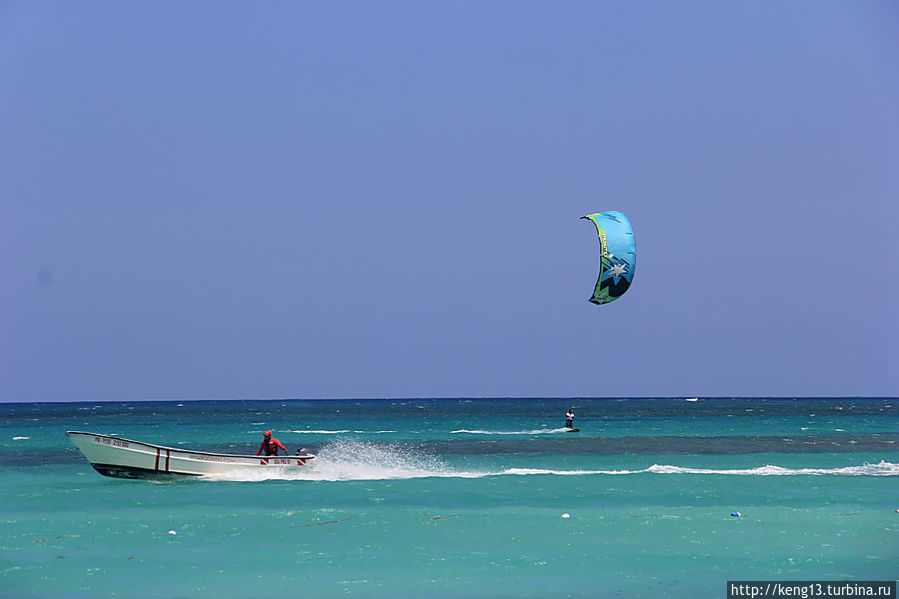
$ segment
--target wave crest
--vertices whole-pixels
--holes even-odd
[[[855,466],[836,468],[788,468],[772,465],[746,469],[711,469],[693,468],[665,465],[653,465],[645,471],[660,474],[703,474],[761,476],[796,476],[811,475],[815,476],[828,475],[853,476],[899,476],[899,465],[882,461],[877,464],[866,463],[861,466]]]

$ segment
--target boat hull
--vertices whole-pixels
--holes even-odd
[[[68,430],[67,435],[70,441],[100,474],[116,478],[154,478],[158,479],[218,475],[227,473],[279,471],[297,471],[309,469],[315,457],[310,454],[291,456],[256,456],[225,454],[178,449],[93,433]]]

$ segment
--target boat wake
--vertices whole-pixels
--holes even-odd
[[[454,469],[443,462],[438,456],[425,454],[407,446],[348,441],[340,441],[324,446],[309,469],[291,471],[269,468],[262,471],[226,473],[206,476],[205,480],[236,481],[293,480],[316,481],[354,481],[435,478],[465,478],[472,479],[502,476],[532,476],[661,475],[779,476],[899,476],[899,465],[885,461],[875,464],[834,468],[787,468],[771,465],[742,469],[710,469],[657,464],[641,469],[607,470],[566,470],[531,468],[511,468],[481,471]]]

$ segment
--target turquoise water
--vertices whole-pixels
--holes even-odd
[[[727,580],[895,580],[899,574],[899,399],[702,399],[694,403],[668,399],[547,399],[175,402],[0,405],[0,550],[0,597],[257,597],[269,593],[291,597],[725,597]],[[159,482],[110,479],[97,474],[67,441],[65,430],[84,430],[177,447],[252,454],[267,428],[291,450],[307,448],[318,454],[316,469],[307,473]],[[564,413],[573,404],[580,433],[563,433]]]

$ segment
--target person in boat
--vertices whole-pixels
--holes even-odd
[[[257,456],[265,452],[265,456],[275,456],[279,455],[279,450],[282,450],[289,455],[285,446],[278,440],[272,437],[272,430],[267,430],[264,434],[264,438],[257,452]]]
[[[565,427],[568,428],[573,428],[573,420],[574,416],[573,412],[573,408],[570,408],[566,415],[566,420]]]

